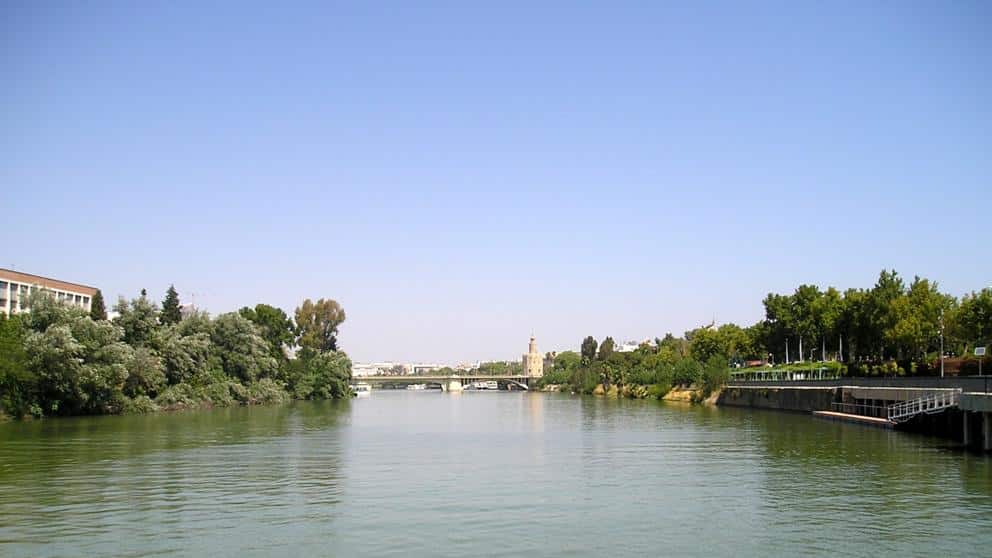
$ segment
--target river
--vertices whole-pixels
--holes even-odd
[[[367,399],[136,416],[74,418],[0,424],[0,556],[403,556],[770,556],[820,555],[989,556],[992,543],[992,459],[954,450],[944,440],[775,412],[521,392],[443,394],[435,392],[376,391]]]

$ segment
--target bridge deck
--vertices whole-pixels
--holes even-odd
[[[455,380],[470,381],[484,381],[493,380],[497,381],[502,380],[520,382],[535,378],[530,376],[510,376],[488,375],[465,375],[443,376],[431,376],[402,375],[398,376],[355,376],[352,381],[376,382],[399,381],[424,382],[438,382]]]

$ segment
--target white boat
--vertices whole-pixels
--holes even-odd
[[[411,384],[406,387],[407,390],[426,390],[426,384]]]
[[[479,390],[498,390],[498,383],[495,381],[478,381],[471,384],[468,389]]]
[[[356,397],[362,398],[369,397],[371,393],[371,385],[363,382],[351,386],[352,391],[354,392]]]

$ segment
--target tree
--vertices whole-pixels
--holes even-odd
[[[295,339],[296,327],[292,319],[281,309],[265,304],[257,304],[254,308],[244,307],[239,310],[240,314],[257,325],[270,347],[270,354],[279,361],[287,360],[285,348],[292,345]]]
[[[691,358],[686,358],[675,364],[673,372],[673,384],[688,386],[699,382],[702,377],[702,367],[699,362]]]
[[[0,408],[13,416],[19,417],[30,413],[39,414],[36,397],[37,383],[36,377],[27,367],[28,358],[24,348],[24,341],[27,331],[20,316],[6,317],[0,314]]]
[[[895,270],[889,271],[884,270],[880,273],[878,281],[869,293],[869,313],[870,323],[868,329],[870,333],[872,346],[877,345],[879,359],[885,359],[885,350],[886,332],[890,332],[888,336],[892,337],[891,331],[895,325],[897,318],[894,312],[893,302],[904,294],[905,288],[903,281]]]
[[[104,298],[101,291],[98,288],[91,300],[90,318],[95,321],[106,320],[107,316]]]
[[[599,347],[598,358],[601,360],[608,360],[610,356],[614,353],[615,345],[613,338],[608,336],[602,342]]]
[[[954,303],[952,298],[938,291],[937,284],[926,279],[915,277],[906,294],[893,299],[889,311],[892,318],[892,326],[883,333],[884,338],[901,355],[909,355],[925,360],[927,352],[938,337],[940,327],[939,323],[942,312],[949,311]]]
[[[992,341],[992,287],[983,289],[977,293],[973,292],[964,296],[954,314],[954,325],[955,335],[962,343],[962,352],[966,351],[970,352],[970,348],[976,345],[986,344]]]
[[[300,353],[298,357],[289,363],[287,375],[289,386],[294,397],[298,399],[322,399],[342,397],[349,392],[348,385],[351,379],[351,360],[342,352],[327,352],[321,353],[305,347]]]
[[[127,401],[122,390],[134,357],[133,349],[122,341],[124,331],[121,327],[106,321],[93,321],[83,309],[58,303],[51,295],[40,293],[32,298],[32,312],[28,323],[31,329],[24,342],[25,351],[28,356],[27,366],[37,379],[37,389],[40,414],[59,414],[119,413]]]
[[[597,341],[591,336],[587,336],[583,341],[580,348],[582,362],[587,365],[595,359],[597,350]]]
[[[727,360],[718,355],[714,355],[707,360],[702,372],[702,380],[704,391],[706,395],[726,384],[729,379],[729,370]]]
[[[219,315],[214,321],[211,337],[214,353],[220,362],[224,372],[228,376],[249,383],[261,378],[272,377],[278,369],[277,361],[270,355],[268,345],[256,325],[236,312]]]
[[[144,346],[150,341],[154,332],[159,326],[158,310],[155,304],[148,300],[145,295],[127,302],[122,296],[115,306],[115,310],[118,314],[112,322],[124,330],[124,342],[134,347]]]
[[[570,372],[578,368],[581,363],[582,359],[581,355],[573,351],[564,351],[555,355],[553,369],[556,371]]]
[[[669,332],[658,343],[658,354],[662,356],[663,360],[669,364],[673,364],[679,360],[688,356],[689,352],[689,342],[682,338],[677,338]]]
[[[320,299],[315,303],[307,299],[294,311],[299,334],[299,345],[319,352],[336,351],[337,347],[336,337],[339,325],[345,320],[345,312],[336,301],[329,299]]]
[[[160,320],[162,324],[175,324],[180,322],[182,318],[178,293],[173,285],[170,285],[162,304],[162,309],[160,315]]]
[[[161,358],[149,348],[143,347],[134,350],[133,357],[128,366],[128,372],[124,387],[124,393],[130,397],[135,397],[141,395],[155,397],[166,384],[166,377]]]
[[[795,347],[796,328],[793,307],[792,296],[769,293],[762,302],[765,308],[766,323],[765,334],[766,332],[765,345],[774,355],[778,355],[778,361],[788,363],[791,359],[788,349],[791,337],[793,340],[791,346]]]
[[[843,310],[843,300],[839,291],[833,287],[829,287],[819,298],[814,301],[812,309],[815,327],[821,342],[821,360],[826,361],[826,341],[828,337],[832,338],[837,335],[837,329]]]
[[[210,364],[213,347],[211,343],[212,326],[207,332],[191,326],[203,324],[194,324],[192,319],[182,321],[182,327],[174,325],[163,328],[159,333],[155,342],[168,385],[197,381],[205,384],[210,371]]]
[[[806,357],[804,353],[803,344],[804,339],[811,340],[817,338],[819,330],[816,319],[816,309],[822,294],[817,286],[804,284],[798,287],[792,297],[792,307],[793,329],[798,339],[799,360],[803,361]]]
[[[732,323],[728,323],[720,326],[717,330],[717,337],[719,344],[722,357],[726,360],[732,360],[739,363],[743,358],[744,353],[750,352],[748,347],[749,339],[747,334],[744,329],[737,325]]]
[[[872,347],[874,337],[871,327],[871,309],[869,292],[863,289],[852,289],[845,290],[843,297],[842,307],[837,326],[839,352],[843,361],[845,354],[844,344],[847,344],[846,355],[849,361],[857,361],[863,349]]]
[[[687,335],[690,339],[690,355],[699,362],[704,362],[714,355],[719,355],[726,356],[724,347],[722,347],[717,330],[705,327],[691,331]]]

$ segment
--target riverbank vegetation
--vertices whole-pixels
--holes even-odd
[[[640,398],[649,397],[662,399],[674,388],[691,389],[697,398],[704,399],[726,382],[729,375],[728,359],[723,355],[711,355],[703,362],[691,354],[691,343],[683,338],[676,338],[670,334],[654,343],[642,343],[636,350],[625,352],[615,351],[615,341],[609,336],[598,344],[592,336],[585,337],[581,345],[581,352],[567,351],[554,355],[552,369],[546,370],[541,381],[542,385],[557,385],[575,393],[592,394],[604,394]]]
[[[41,291],[30,295],[30,312],[0,319],[0,410],[13,417],[148,412],[207,406],[274,403],[293,399],[336,398],[350,396],[351,363],[346,354],[338,350],[335,336],[346,314],[334,300],[304,301],[291,319],[283,310],[264,304],[213,317],[201,312],[182,313],[177,292],[171,286],[160,308],[144,294],[129,301],[122,298],[115,307],[113,319],[66,305]]]
[[[675,386],[693,388],[697,398],[704,398],[728,381],[731,368],[756,366],[806,370],[812,362],[839,375],[860,376],[885,375],[931,375],[939,373],[940,340],[943,333],[945,354],[958,357],[948,360],[954,372],[965,374],[977,372],[978,360],[968,356],[972,349],[992,342],[992,287],[959,298],[940,292],[935,282],[917,277],[908,284],[894,271],[882,271],[873,288],[839,290],[831,286],[824,289],[814,285],[799,285],[792,294],[768,294],[763,301],[765,319],[748,327],[731,324],[701,326],[676,337],[671,334],[642,343],[633,351],[619,352],[611,336],[598,343],[591,335],[581,342],[579,352],[567,351],[553,355],[553,364],[541,381],[546,385],[558,385],[577,393],[611,392],[623,395],[662,397]]]

